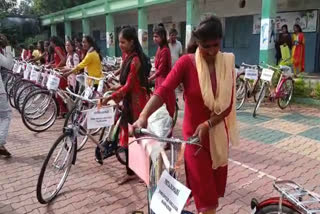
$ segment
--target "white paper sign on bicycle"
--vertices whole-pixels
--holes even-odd
[[[98,108],[97,107],[86,111],[87,113],[87,128],[90,129],[94,129],[106,127],[109,127],[113,125],[115,120],[115,115],[114,106],[106,106],[108,107]]]
[[[181,183],[172,177],[167,171],[163,171],[163,172],[157,186],[157,188],[154,194],[153,195],[151,202],[151,208],[154,212],[156,214],[180,214],[191,192],[191,190],[186,187]]]
[[[271,82],[274,72],[274,70],[269,69],[265,68],[262,70],[261,79],[268,82]]]
[[[57,91],[59,87],[60,81],[60,79],[61,77],[59,72],[54,70],[51,70],[49,75],[48,80],[46,84],[46,86],[48,90],[52,90]]]
[[[253,80],[257,80],[258,78],[258,70],[256,69],[247,68],[246,70],[245,68],[245,79]]]

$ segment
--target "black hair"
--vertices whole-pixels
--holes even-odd
[[[33,45],[29,45],[29,48],[28,49],[32,51],[34,50],[34,46]]]
[[[5,35],[0,33],[0,48],[5,48],[9,43],[7,37]]]
[[[71,46],[72,46],[74,51],[76,50],[75,42],[69,39],[67,39],[66,43],[69,42]]]
[[[288,32],[288,27],[285,23],[284,25],[282,25],[281,29],[283,28],[287,28],[286,29]]]
[[[48,58],[49,62],[53,61],[54,59],[54,55],[55,51],[53,46],[51,45],[49,45],[48,48]]]
[[[167,34],[166,30],[163,25],[164,24],[159,24],[158,27],[155,28],[153,32],[153,34],[157,34],[161,39],[160,47],[168,46]]]
[[[298,28],[298,32],[300,32],[301,34],[302,30],[302,29],[299,24],[295,24],[294,27]]]
[[[171,30],[170,28],[169,35],[173,34],[178,35],[178,31],[174,28],[172,28]]]
[[[195,30],[192,31],[191,39],[190,40],[188,44],[187,52],[190,53],[195,53],[196,50],[198,46],[197,42],[204,42],[212,40],[221,39],[223,36],[222,24],[219,18],[215,16],[208,16],[203,20],[202,20]]]
[[[82,47],[82,42],[81,38],[77,37],[75,37],[73,41],[74,41],[74,43],[78,42]]]
[[[101,61],[102,61],[103,58],[102,57],[100,53],[100,49],[95,42],[91,36],[89,36],[87,35],[82,38],[86,39],[89,44],[98,54]]]
[[[136,52],[141,64],[139,75],[140,84],[147,89],[147,90],[149,94],[148,78],[148,74],[146,73],[147,69],[147,58],[143,51],[143,50],[140,43],[138,39],[137,33],[135,28],[131,26],[125,26],[127,27],[123,27],[119,34],[123,38],[128,41],[133,41],[133,51]],[[124,68],[127,66],[123,66],[123,70],[120,75],[120,83],[124,85],[126,81],[129,73],[128,68]]]
[[[40,52],[43,53],[44,53],[45,49],[44,51],[44,41],[38,41],[38,44],[40,44]]]
[[[61,50],[65,50],[64,45],[61,39],[56,36],[52,36],[50,39],[50,42],[54,43],[56,47],[57,46],[61,48],[63,49]]]

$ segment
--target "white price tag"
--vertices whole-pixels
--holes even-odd
[[[22,65],[18,65],[17,70],[16,68],[16,73],[20,74],[18,73],[20,73],[22,69]]]
[[[15,63],[13,69],[12,68],[13,73],[16,73],[19,66],[19,64],[17,63]]]
[[[87,128],[90,129],[95,129],[104,127],[108,127],[114,124],[114,120],[115,116],[114,108],[112,106],[110,107],[106,107],[98,109],[99,108],[94,108],[87,111]]]
[[[271,82],[274,72],[273,70],[269,69],[264,69],[262,70],[261,79],[265,81]]]
[[[245,69],[245,78],[247,79],[254,80],[258,79],[258,70],[256,69],[251,69],[247,68],[249,69]]]
[[[24,71],[24,79],[29,79],[30,69],[28,69],[28,66]]]
[[[151,205],[151,209],[157,214],[180,214],[191,192],[191,190],[186,187],[181,183],[175,179],[165,170],[162,174],[157,186],[157,188],[153,196],[152,195]]]
[[[103,80],[100,80],[99,83],[97,90],[98,92],[102,94],[103,90],[104,82]]]
[[[49,75],[49,76],[46,86],[48,87],[46,88],[50,90],[54,90],[56,91],[58,89],[60,81],[60,78],[54,75]]]
[[[90,87],[89,87],[85,89],[84,94],[84,98],[88,99],[89,98],[91,97],[93,92],[92,91]]]
[[[30,80],[33,81],[38,81],[40,74],[40,72],[39,72],[34,69],[32,69],[30,76]]]

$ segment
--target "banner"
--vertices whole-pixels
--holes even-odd
[[[261,27],[260,44],[260,50],[264,50],[273,49],[275,46],[275,35],[276,37],[275,30],[275,23],[274,19],[262,19],[261,23]]]
[[[275,22],[276,32],[280,31],[282,26],[286,24],[288,27],[289,32],[293,32],[293,27],[295,24],[299,24],[302,29],[303,32],[315,32],[317,29],[317,20],[318,14],[317,10],[311,10],[309,11],[290,12],[286,13],[279,13],[276,15]],[[253,34],[259,34],[261,29],[261,15],[256,15],[254,16],[253,29]]]

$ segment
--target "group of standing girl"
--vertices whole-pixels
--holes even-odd
[[[292,36],[290,34],[288,30],[288,26],[287,25],[283,25],[281,29],[281,34],[280,32],[279,37],[276,43],[276,55],[277,63],[281,65],[285,65],[290,66],[292,65],[294,72],[295,77],[296,77],[298,73],[306,71],[305,70],[305,38],[301,28],[299,24],[295,24],[293,28],[294,32]]]
[[[238,136],[236,122],[235,99],[234,55],[220,52],[220,47],[223,33],[220,19],[214,16],[209,16],[204,19],[192,33],[192,38],[188,47],[188,53],[178,59],[173,68],[167,38],[167,33],[163,25],[156,26],[153,33],[153,40],[158,46],[155,58],[155,72],[149,78],[147,58],[144,53],[138,39],[137,33],[134,27],[124,27],[119,34],[119,44],[123,57],[123,62],[120,69],[120,86],[115,89],[111,96],[105,99],[104,104],[113,99],[116,103],[123,102],[123,116],[121,120],[120,141],[121,146],[128,148],[129,134],[128,124],[133,124],[134,128],[146,127],[148,117],[165,103],[169,114],[173,116],[175,109],[175,89],[182,83],[184,90],[185,109],[183,125],[183,138],[187,139],[192,136],[198,136],[203,147],[196,156],[197,146],[186,145],[181,148],[181,152],[184,156],[184,160],[188,187],[191,189],[198,212],[204,214],[215,214],[219,198],[224,196],[226,184],[228,167],[228,152],[229,142],[234,145],[238,144]],[[49,41],[54,50],[54,58],[47,64],[58,68],[66,65],[63,71],[65,77],[77,73],[86,68],[89,76],[102,77],[101,58],[98,49],[91,38],[86,36],[82,41],[82,48],[87,52],[82,62],[80,54],[74,47],[71,41],[66,42],[67,57],[62,46],[54,37]],[[121,185],[134,178],[134,172],[127,166],[127,173],[119,183]],[[155,90],[152,95],[148,84],[155,79]],[[184,161],[178,161],[178,165]]]

